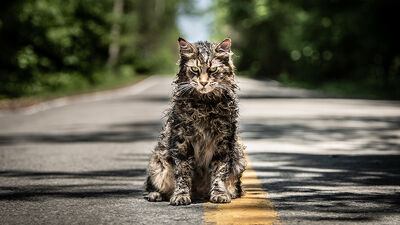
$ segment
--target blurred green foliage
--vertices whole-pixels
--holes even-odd
[[[179,34],[176,24],[179,8],[193,14],[198,13],[190,0],[74,0],[4,0],[0,9],[0,47],[2,51],[0,55],[0,99],[40,95],[51,93],[73,93],[77,90],[85,91],[108,84],[120,84],[135,79],[136,74],[171,73],[175,70],[176,52],[176,38]],[[217,0],[214,5],[215,19],[214,36],[212,40],[219,41],[228,36],[232,38],[236,64],[240,73],[256,77],[276,79],[290,85],[318,89],[334,93],[366,97],[391,98],[400,99],[400,36],[398,32],[400,1],[394,0],[284,0]],[[115,10],[117,2],[122,3],[122,11]],[[112,58],[110,48],[115,50]]]
[[[123,4],[122,12],[117,15],[113,9],[117,0],[67,0],[7,0],[2,2],[0,10],[0,48],[2,52],[0,56],[0,98],[12,98],[45,93],[69,91],[76,89],[87,89],[105,82],[118,83],[118,80],[126,80],[138,73],[145,73],[172,72],[175,66],[172,62],[176,61],[176,38],[179,34],[175,24],[178,5],[182,0],[125,0],[120,0]],[[109,49],[111,44],[118,46],[118,62],[114,65],[107,65],[110,56]],[[117,38],[110,37],[114,25],[119,27]]]
[[[214,7],[216,14],[216,36],[220,39],[224,36],[229,36],[234,39],[233,44],[236,55],[236,65],[241,72],[251,76],[277,79],[285,83],[303,87],[320,89],[335,93],[366,97],[391,98],[400,99],[400,34],[398,30],[400,18],[400,1],[394,0],[288,0],[284,1],[272,0],[218,0]]]

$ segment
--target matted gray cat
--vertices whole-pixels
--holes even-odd
[[[179,62],[180,70],[174,82],[174,89],[171,107],[167,114],[167,121],[160,136],[159,141],[151,157],[148,167],[148,176],[146,182],[146,189],[149,193],[148,200],[153,201],[169,200],[171,205],[186,205],[191,203],[191,199],[208,199],[212,202],[219,203],[226,203],[242,195],[241,177],[246,165],[243,146],[238,142],[238,108],[234,68],[231,57],[231,39],[226,39],[219,43],[212,43],[200,41],[192,44],[179,37],[178,41],[180,48],[180,58]]]

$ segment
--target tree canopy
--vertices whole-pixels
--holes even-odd
[[[217,35],[230,35],[234,40],[236,50],[238,71],[256,77],[266,77],[288,82],[300,83],[310,87],[320,87],[331,84],[338,86],[343,89],[346,85],[350,85],[352,89],[359,88],[367,95],[375,91],[383,97],[391,97],[400,98],[400,36],[398,31],[400,2],[395,0],[380,1],[376,0],[329,0],[325,1],[315,0],[289,0],[285,1],[271,0],[252,0],[248,1],[234,0],[219,0],[215,6],[217,18]]]
[[[46,90],[56,90],[69,85],[89,85],[103,78],[100,72],[110,67],[115,76],[121,74],[171,72],[174,64],[169,61],[176,61],[176,39],[179,34],[175,21],[180,0],[167,1],[163,0],[99,0],[7,0],[2,2],[0,10],[0,47],[2,51],[0,58],[0,97],[15,97],[33,94]],[[118,48],[118,62],[110,62],[110,54]],[[116,9],[118,3],[121,10]]]

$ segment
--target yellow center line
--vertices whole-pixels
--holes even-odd
[[[277,213],[274,209],[273,203],[268,199],[267,194],[262,188],[260,180],[257,178],[256,171],[251,168],[249,158],[246,156],[247,163],[248,165],[242,177],[243,188],[246,192],[244,196],[236,199],[233,199],[231,203],[225,204],[204,203],[203,206],[205,210],[204,220],[206,224],[268,224],[279,225],[281,224]]]

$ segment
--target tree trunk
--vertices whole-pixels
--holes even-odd
[[[108,64],[111,69],[114,70],[116,65],[117,65],[119,57],[120,47],[119,42],[121,30],[120,21],[123,14],[123,10],[124,0],[115,0],[114,3],[113,9],[113,13],[114,21],[111,29],[110,38],[109,53]]]

